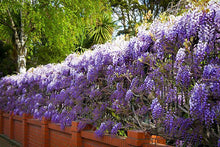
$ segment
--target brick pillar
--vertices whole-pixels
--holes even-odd
[[[9,137],[10,139],[14,139],[14,126],[13,119],[14,113],[12,112],[9,117]]]
[[[23,142],[22,140],[23,147],[27,147],[28,145],[28,125],[27,121],[28,115],[27,114],[23,114],[22,126],[23,128]]]
[[[154,135],[152,135],[151,138],[151,143],[154,144],[159,144],[157,143],[162,144],[166,145],[164,144],[166,144],[166,139],[165,139],[162,137]]]
[[[0,110],[0,134],[3,134],[3,112],[4,111]]]
[[[149,144],[150,142],[151,137],[150,134],[143,131],[133,130],[128,130],[127,133],[128,133],[128,137],[126,139],[126,143],[129,147],[130,146],[134,147],[143,146],[143,144]]]
[[[78,131],[78,122],[72,122],[71,130],[72,134],[71,141],[71,146],[74,147],[82,147],[82,142],[81,133],[82,132]]]
[[[49,147],[49,131],[48,124],[48,120],[45,119],[47,118],[43,117],[41,121],[41,128],[42,142],[42,147]]]

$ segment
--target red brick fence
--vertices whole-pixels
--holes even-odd
[[[96,136],[93,131],[89,130],[89,125],[82,131],[78,131],[78,122],[72,122],[72,126],[67,126],[63,131],[58,124],[51,123],[43,118],[41,121],[32,118],[32,117],[25,114],[23,116],[19,116],[2,112],[0,110],[0,134],[3,134],[16,141],[20,143],[25,147],[113,147],[111,146],[120,147],[136,147],[140,146],[145,147],[156,147],[154,146],[160,147],[165,146],[166,140],[161,137],[157,136],[152,136],[147,133],[140,131],[136,131],[132,130],[128,131],[128,137],[122,137],[107,135],[101,138]]]

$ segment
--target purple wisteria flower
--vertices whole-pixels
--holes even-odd
[[[218,65],[210,64],[208,65],[207,65],[204,67],[203,76],[204,79],[210,79],[217,74],[217,69]]]
[[[149,92],[153,90],[154,88],[154,82],[150,77],[146,77],[144,81],[145,90]]]
[[[116,135],[119,129],[121,129],[122,125],[121,123],[118,123],[114,125],[111,131],[112,136],[113,135]]]
[[[190,113],[192,117],[192,119],[198,119],[202,121],[204,121],[208,128],[210,125],[214,123],[214,121],[216,114],[215,109],[211,107],[211,106],[208,102],[208,92],[205,84],[198,84],[196,83],[193,90],[189,101],[190,107]]]
[[[209,50],[209,46],[207,42],[198,41],[200,42],[196,45],[198,46],[194,48],[194,51],[195,57],[199,62],[203,60],[204,60],[205,56],[207,56],[210,51]]]
[[[189,66],[183,66],[179,67],[176,78],[176,83],[186,87],[188,87],[190,83],[190,78],[191,80],[190,75],[190,71]]]
[[[183,64],[181,63],[183,63],[186,56],[185,49],[186,48],[180,48],[177,53],[176,57],[175,66],[177,67],[181,65]]]
[[[152,102],[151,106],[152,114],[153,119],[156,120],[162,117],[164,113],[164,110],[159,102],[157,98],[155,98]]]
[[[107,125],[105,123],[101,123],[100,128],[99,129],[95,131],[95,134],[100,137],[102,137],[105,133],[105,132],[107,129]]]
[[[133,92],[130,90],[129,89],[126,93],[125,99],[126,101],[130,101],[131,100],[133,96]]]

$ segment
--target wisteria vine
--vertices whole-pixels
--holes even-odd
[[[106,133],[117,134],[118,130],[139,129],[149,131],[153,134],[158,134],[169,139],[177,140],[176,145],[184,144],[189,145],[219,145],[220,135],[220,20],[220,4],[215,0],[211,0],[208,4],[201,7],[192,7],[186,12],[179,16],[163,21],[158,19],[153,22],[148,30],[141,26],[137,35],[129,41],[118,40],[113,42],[94,46],[94,51],[87,51],[81,55],[73,54],[69,55],[66,60],[59,64],[50,64],[29,69],[25,74],[21,74],[4,77],[0,80],[0,109],[20,115],[24,113],[32,114],[36,118],[41,119],[43,116],[55,123],[60,123],[62,128],[74,121],[80,121],[79,126],[82,130],[88,123],[99,128],[95,132],[99,137]]]

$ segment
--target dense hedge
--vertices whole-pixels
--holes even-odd
[[[94,46],[94,51],[88,51],[81,55],[73,54],[69,55],[63,63],[59,64],[50,64],[30,69],[24,74],[20,74],[2,78],[0,82],[0,109],[9,112],[14,112],[21,115],[24,113],[30,113],[36,118],[40,118],[44,116],[54,122],[61,123],[61,126],[70,125],[71,121],[80,120],[80,129],[89,123],[100,128],[96,132],[97,135],[101,136],[105,133],[117,134],[118,130],[137,129],[141,129],[175,140],[177,145],[180,144],[196,145],[200,144],[217,145],[220,140],[220,131],[219,127],[220,119],[220,7],[219,2],[212,0],[206,5],[195,7],[192,5],[188,7],[188,11],[180,16],[174,17],[168,17],[167,21],[155,20],[147,31],[143,26],[139,28],[138,36],[133,38],[128,42],[120,40],[102,45]]]

